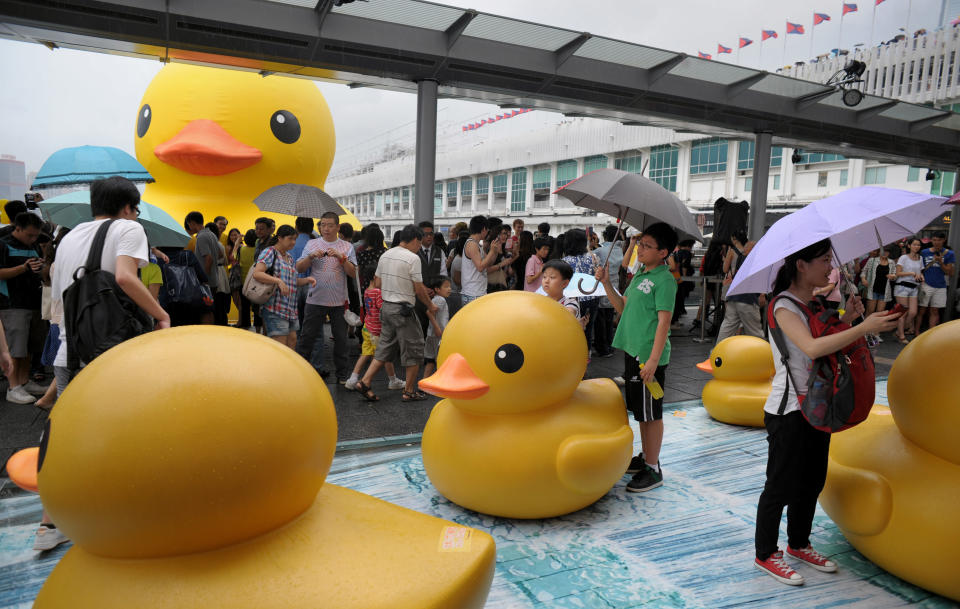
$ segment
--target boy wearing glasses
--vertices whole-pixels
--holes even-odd
[[[644,492],[662,485],[663,478],[659,463],[659,455],[663,437],[662,398],[655,399],[645,385],[655,380],[662,388],[665,383],[665,370],[670,357],[669,335],[677,288],[677,283],[664,261],[676,246],[678,239],[676,232],[665,223],[658,223],[646,228],[637,241],[637,259],[641,266],[622,296],[617,293],[610,281],[608,268],[597,269],[596,277],[603,283],[608,298],[621,317],[613,342],[613,347],[623,349],[625,356],[625,398],[627,407],[638,421],[641,439],[641,453],[632,459],[627,472],[635,474],[625,489],[630,492]]]

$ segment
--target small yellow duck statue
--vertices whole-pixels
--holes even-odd
[[[426,474],[441,494],[458,505],[486,514],[512,518],[546,518],[566,514],[590,505],[606,494],[625,472],[631,459],[633,438],[621,393],[611,379],[581,380],[586,369],[587,347],[581,326],[565,307],[545,296],[529,292],[507,291],[486,295],[463,308],[444,330],[438,360],[441,365],[435,374],[419,383],[422,390],[446,398],[435,406],[423,432],[422,451]]]
[[[313,369],[291,349],[264,337],[222,326],[188,326],[152,332],[112,348],[83,369],[69,385],[51,415],[48,442],[39,473],[40,494],[45,508],[73,544],[52,572],[34,602],[36,608],[216,608],[479,608],[484,605],[494,573],[495,549],[491,536],[324,482],[335,454],[337,423],[331,395]],[[223,366],[225,355],[243,353],[246,365]]]
[[[956,558],[960,536],[960,442],[956,441],[960,423],[960,399],[954,374],[960,358],[960,321],[951,321],[924,332],[901,351],[890,371],[887,387],[890,408],[875,407],[866,421],[853,428],[834,435],[831,442],[828,475],[819,503],[856,549],[880,567],[913,584],[960,602],[960,569]]]
[[[763,408],[771,390],[772,380],[775,372],[771,348],[767,341],[753,336],[740,335],[726,338],[714,347],[708,359],[696,365],[698,369],[713,374],[714,378],[705,385],[702,394],[702,402],[709,415],[719,421],[736,425],[763,427]]]

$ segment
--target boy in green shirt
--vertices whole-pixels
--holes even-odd
[[[612,288],[607,268],[598,269],[595,277],[603,283],[608,298],[621,317],[613,342],[614,347],[622,349],[625,354],[625,402],[638,422],[641,439],[641,453],[632,459],[628,472],[635,474],[625,489],[631,492],[642,492],[661,486],[663,478],[659,463],[659,455],[663,437],[662,398],[654,399],[644,384],[656,380],[662,388],[665,383],[665,371],[670,355],[669,335],[677,288],[677,283],[664,261],[676,246],[678,239],[676,232],[665,223],[657,223],[647,228],[639,237],[637,257],[642,266],[622,296]]]

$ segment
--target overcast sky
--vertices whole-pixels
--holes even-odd
[[[700,50],[724,61],[735,62],[738,36],[749,37],[755,42],[740,52],[739,64],[772,70],[786,62],[809,59],[813,31],[814,55],[835,48],[842,32],[842,49],[869,42],[875,0],[856,0],[859,11],[845,16],[840,32],[841,0],[820,1],[738,0],[521,0],[447,0],[447,4],[615,38],[694,55]],[[39,45],[0,40],[0,80],[4,92],[0,97],[0,153],[11,154],[26,162],[28,172],[37,170],[48,155],[60,148],[87,144],[116,146],[133,154],[134,122],[143,91],[163,64],[153,61],[61,49],[51,51]],[[338,149],[346,158],[370,141],[410,131],[402,126],[415,122],[415,95],[320,83],[335,120]],[[939,22],[942,0],[885,0],[876,10],[874,42],[891,39],[901,27],[911,32],[920,28],[935,29]],[[449,129],[492,112],[495,107],[441,99],[438,121]],[[531,124],[557,119],[545,113],[531,113],[510,120]],[[760,65],[760,29],[775,29],[781,38],[763,43],[763,66]],[[806,35],[784,37],[786,20],[804,24]],[[811,28],[813,11],[829,14],[832,20]],[[717,43],[735,49],[733,54],[717,55]],[[948,21],[959,15],[946,15]]]

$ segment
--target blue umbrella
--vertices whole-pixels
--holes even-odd
[[[102,146],[80,146],[57,150],[44,163],[31,185],[31,189],[82,184],[88,184],[98,179],[114,176],[125,177],[136,182],[154,182],[153,176],[132,156],[118,148]]]
[[[138,220],[143,226],[151,246],[160,246],[183,247],[189,242],[190,237],[179,223],[165,211],[158,207],[141,200],[139,205],[140,213]],[[51,222],[68,228],[72,228],[83,222],[87,222],[93,219],[90,208],[90,191],[75,191],[38,202],[38,205],[46,218]]]

